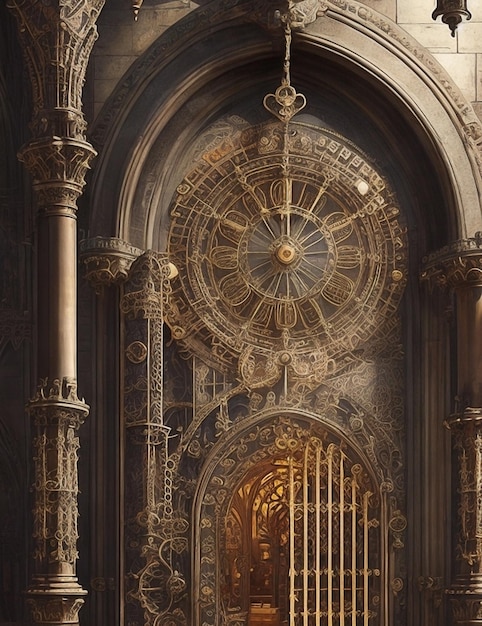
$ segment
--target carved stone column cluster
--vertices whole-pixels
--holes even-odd
[[[455,564],[451,588],[447,592],[451,600],[454,624],[482,624],[482,238],[478,236],[472,239],[460,241],[428,258],[425,275],[441,285],[454,289],[457,330],[457,393],[454,413],[445,421],[451,431],[455,462],[453,474],[455,482],[452,487],[454,502],[453,507]]]
[[[27,596],[34,621],[40,624],[76,624],[85,593],[76,579],[77,541],[77,452],[79,445],[77,431],[88,413],[88,407],[77,395],[77,302],[77,229],[76,222],[77,200],[85,184],[84,177],[95,152],[85,138],[86,125],[81,109],[82,87],[91,50],[97,35],[95,23],[105,0],[59,1],[40,3],[34,0],[8,0],[8,5],[18,22],[18,31],[32,85],[33,111],[31,126],[33,138],[18,154],[32,176],[34,194],[37,206],[37,374],[41,381],[37,393],[28,404],[33,427],[34,467],[34,508],[35,572]]]

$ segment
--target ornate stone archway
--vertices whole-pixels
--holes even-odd
[[[239,426],[239,435],[228,434],[214,448],[201,478],[193,520],[196,543],[194,586],[195,623],[254,624],[258,608],[273,609],[258,612],[274,624],[290,619],[294,624],[302,619],[305,601],[309,623],[328,618],[366,620],[378,624],[400,623],[403,619],[404,557],[403,550],[406,519],[403,513],[403,494],[398,488],[399,476],[389,474],[392,468],[382,468],[375,455],[369,460],[359,445],[367,446],[368,432],[360,423],[357,409],[346,405],[332,408],[329,422],[319,415],[276,407],[255,412]],[[242,540],[242,519],[228,516],[238,493],[252,488],[252,478],[267,467],[278,468],[277,497],[285,508],[282,557],[286,561],[284,573],[289,581],[280,581],[277,572],[270,571],[281,588],[285,585],[284,598],[269,590],[259,590],[259,580],[249,588],[249,570],[256,566],[256,547]],[[279,548],[280,537],[273,532],[264,537],[265,543]],[[313,543],[311,558],[301,546],[303,536]],[[306,456],[309,447],[318,451],[319,472],[314,457]],[[316,586],[317,571],[319,577],[317,595],[303,591]],[[233,593],[232,572],[239,580],[239,588]],[[387,586],[398,590],[398,595],[382,593]],[[309,571],[313,580],[311,584],[300,579]],[[238,528],[227,532],[229,520]],[[269,561],[280,568],[280,562],[270,556]],[[361,576],[365,581],[352,582],[353,576]],[[364,589],[362,596],[356,597],[356,588]],[[232,546],[234,536],[238,536],[238,546]],[[395,445],[389,454],[396,454]],[[261,542],[260,536],[250,537]],[[310,486],[303,487],[304,479]],[[314,495],[316,483],[318,496]]]
[[[307,152],[278,135],[280,150],[269,153],[266,118],[259,114],[267,80],[276,80],[278,53],[267,15],[249,2],[207,6],[197,22],[192,17],[154,45],[114,96],[93,134],[97,146],[104,148],[94,182],[92,232],[116,238],[94,242],[108,282],[124,278],[132,258],[149,248],[169,254],[162,263],[174,263],[169,279],[155,279],[153,292],[174,292],[162,301],[162,314],[137,310],[134,317],[153,320],[169,337],[153,346],[146,335],[130,350],[125,372],[130,376],[134,361],[157,363],[154,402],[141,400],[142,408],[151,411],[156,439],[136,441],[135,455],[161,459],[155,474],[144,473],[156,515],[148,517],[147,500],[125,519],[134,537],[150,528],[141,561],[128,566],[130,582],[143,580],[139,573],[149,571],[172,603],[167,607],[143,592],[142,584],[128,588],[125,598],[135,607],[131,620],[154,622],[166,617],[183,624],[192,617],[186,590],[195,588],[189,558],[194,544],[192,498],[209,451],[215,446],[221,433],[234,427],[233,404],[270,403],[274,397],[281,409],[306,401],[324,407],[324,397],[338,396],[334,403],[367,389],[359,405],[408,442],[404,453],[389,457],[410,484],[419,486],[409,494],[407,539],[412,549],[408,571],[420,588],[408,588],[408,623],[445,617],[439,593],[450,584],[446,560],[430,537],[437,536],[448,546],[446,491],[439,489],[439,471],[449,475],[447,448],[440,422],[451,410],[446,334],[447,301],[418,285],[421,256],[451,240],[472,235],[480,219],[480,123],[441,68],[400,30],[360,3],[320,2],[317,18],[294,35],[294,53],[307,64],[298,64],[301,87],[312,107],[298,118],[299,141],[322,135],[333,142],[335,158],[327,148],[318,162],[330,168],[343,152],[360,155],[367,167],[382,163],[379,173],[398,200],[404,219],[388,215],[379,231],[368,218],[362,235],[353,230],[345,238],[333,234],[344,220],[330,222],[326,213],[310,218],[303,201],[310,196],[308,175],[298,181],[308,192],[297,192],[295,216],[315,229],[330,244],[318,250],[328,263],[316,269],[323,278],[312,285],[314,296],[293,305],[258,274],[250,255],[263,254],[281,279],[301,273],[305,251],[297,239],[274,231],[270,219],[281,219],[292,179],[288,166],[300,165]],[[252,155],[264,145],[267,172],[272,157],[278,187],[256,177]],[[371,246],[361,263],[355,250],[364,249],[368,222],[374,241],[389,240],[390,253],[380,262]],[[267,224],[251,209],[243,193],[268,212],[272,238],[261,251],[253,248]],[[408,222],[411,253],[408,265],[395,263],[399,234],[405,255],[403,221]],[[372,312],[373,297],[384,310],[385,327],[362,316],[365,304]],[[176,396],[172,359],[184,363],[182,402]],[[178,517],[156,527],[165,497]],[[350,343],[356,334],[337,327],[338,321],[355,321],[365,335]],[[169,547],[168,567],[158,569],[161,544]],[[385,592],[391,597],[405,593],[393,577]],[[364,178],[353,180],[354,198],[362,195]],[[257,297],[262,301],[254,316],[245,314]],[[351,88],[335,80],[339,73],[349,76]],[[126,376],[123,396],[136,390]],[[163,487],[181,484],[177,496]],[[404,301],[399,299],[406,279],[408,288]],[[314,178],[321,179],[323,169],[314,167]],[[144,140],[132,146],[132,133]],[[229,215],[223,200],[234,203]],[[375,290],[362,291],[366,280]],[[372,452],[373,442],[369,439],[363,444]],[[170,472],[158,471],[164,461]],[[320,132],[320,119],[329,121]],[[129,127],[129,137],[118,129]],[[258,140],[247,141],[250,131]]]

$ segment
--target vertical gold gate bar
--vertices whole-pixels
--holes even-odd
[[[356,626],[357,596],[357,518],[357,490],[356,479],[352,475],[351,482],[351,505],[352,509],[351,546],[351,574],[352,584],[351,582],[352,590],[352,626]]]
[[[289,579],[290,585],[289,600],[290,604],[289,619],[290,626],[295,626],[295,578],[296,574],[295,569],[295,546],[294,509],[295,505],[294,498],[294,475],[293,460],[290,456],[289,461],[289,562]]]
[[[315,591],[316,595],[315,602],[315,626],[320,626],[320,618],[321,608],[320,604],[321,586],[321,566],[320,562],[321,556],[321,479],[320,475],[321,453],[319,445],[316,450],[316,464],[315,487],[315,499],[316,521],[316,546],[315,569]]]
[[[303,625],[308,626],[308,616],[309,576],[309,556],[308,549],[309,545],[308,538],[309,531],[308,530],[309,523],[308,515],[309,511],[308,502],[308,467],[310,444],[308,443],[305,448],[304,464],[303,471]]]
[[[332,552],[333,548],[333,521],[332,517],[333,507],[333,448],[330,444],[327,451],[328,463],[328,498],[327,515],[328,537],[328,567],[327,594],[328,616],[328,626],[333,626],[333,556]]]
[[[339,523],[340,527],[339,534],[340,541],[339,546],[339,605],[340,605],[339,612],[339,618],[340,626],[343,626],[345,617],[345,611],[344,604],[345,606],[344,589],[344,507],[345,503],[344,498],[344,454],[340,449],[339,483],[340,481],[339,512]]]
[[[370,494],[369,492],[365,492],[363,496],[363,574],[363,593],[364,597],[363,604],[364,626],[368,626],[369,612],[368,602],[369,600],[368,575],[369,570],[368,551],[368,501]]]

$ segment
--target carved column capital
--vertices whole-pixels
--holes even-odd
[[[69,597],[67,590],[61,590],[57,596],[47,595],[43,595],[41,591],[27,593],[27,604],[30,609],[34,622],[39,625],[52,626],[62,624],[74,625],[79,623],[78,614],[80,609],[84,603],[83,598],[79,597],[79,591],[75,590],[75,596]],[[83,595],[87,593],[82,591]]]
[[[85,175],[96,152],[88,142],[81,140],[57,137],[35,140],[29,143],[19,154],[19,158],[33,177],[33,186],[41,214],[75,214],[77,207],[77,200],[81,193],[85,184]]]
[[[80,242],[80,253],[81,259],[85,267],[85,278],[94,288],[97,294],[105,286],[121,284],[127,280],[130,268],[132,264],[144,251],[120,239],[112,237],[95,237]]]
[[[448,287],[453,288],[482,286],[482,233],[476,233],[475,237],[454,242],[424,258],[423,263],[422,280],[428,280],[440,287]]]
[[[81,138],[85,135],[86,125],[81,109],[81,99],[86,70],[91,51],[97,36],[96,20],[104,4],[104,0],[53,0],[49,2],[39,2],[35,0],[7,0],[7,5],[17,20],[20,41],[23,48],[32,86],[33,107],[32,132],[35,137],[54,136]]]

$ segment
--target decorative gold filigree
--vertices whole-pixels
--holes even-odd
[[[405,284],[405,231],[399,220],[399,211],[387,183],[353,147],[330,133],[291,122],[289,137],[278,124],[249,129],[240,135],[236,148],[214,161],[206,160],[184,180],[173,208],[169,253],[179,272],[169,319],[170,326],[183,328],[179,338],[189,349],[217,367],[220,360],[213,347],[222,347],[233,364],[248,347],[260,362],[276,361],[269,353],[282,354],[287,340],[298,356],[320,352],[319,361],[336,363],[336,354],[362,346],[394,315]],[[381,248],[380,241],[389,243]]]
[[[250,608],[246,605],[235,606],[235,601],[228,602],[220,587],[225,590],[223,578],[216,574],[218,560],[219,544],[227,540],[224,523],[230,503],[236,500],[241,481],[253,475],[254,468],[269,467],[281,473],[277,482],[278,492],[288,467],[287,455],[296,458],[301,468],[305,448],[310,441],[319,441],[318,445],[324,452],[320,457],[322,466],[332,466],[335,481],[341,472],[335,470],[335,458],[343,458],[346,465],[346,480],[349,480],[351,463],[353,477],[360,490],[376,491],[362,465],[354,460],[353,452],[333,441],[333,435],[323,431],[323,427],[301,416],[285,415],[258,420],[257,425],[246,426],[240,438],[225,440],[223,445],[217,446],[215,456],[211,455],[209,472],[210,480],[200,498],[201,512],[197,531],[200,537],[196,559],[199,584],[195,606],[199,606],[199,623],[210,623],[210,616],[219,612],[219,598],[223,598],[223,619],[230,623]],[[376,536],[380,531],[380,522],[371,515],[367,515],[364,522],[373,534],[371,541],[377,542]],[[380,582],[381,572],[374,560],[370,560],[370,579],[374,589]],[[378,491],[371,504],[374,512],[380,501],[381,491]],[[313,459],[309,460],[311,477],[317,446],[313,444]],[[325,549],[329,547],[328,533],[324,533],[323,540],[326,544]],[[322,480],[324,486],[328,475],[324,472]],[[257,518],[260,524],[262,512],[261,506]],[[297,536],[304,534],[300,524]],[[242,567],[236,571],[243,577]],[[349,545],[350,540],[347,534],[345,538]],[[296,480],[296,490],[301,484]],[[279,505],[286,503],[282,497]],[[273,501],[273,506],[278,507],[277,502]],[[229,552],[224,550],[227,559]],[[357,529],[363,526],[361,521]],[[222,572],[226,571],[224,564]]]
[[[291,18],[294,4],[290,2],[290,10],[287,15],[282,15],[281,18],[284,23],[285,43],[285,55],[281,85],[276,90],[274,94],[267,94],[263,101],[264,107],[282,122],[288,124],[292,117],[302,110],[306,105],[306,99],[304,95],[296,92],[290,81],[290,64],[291,42]]]

